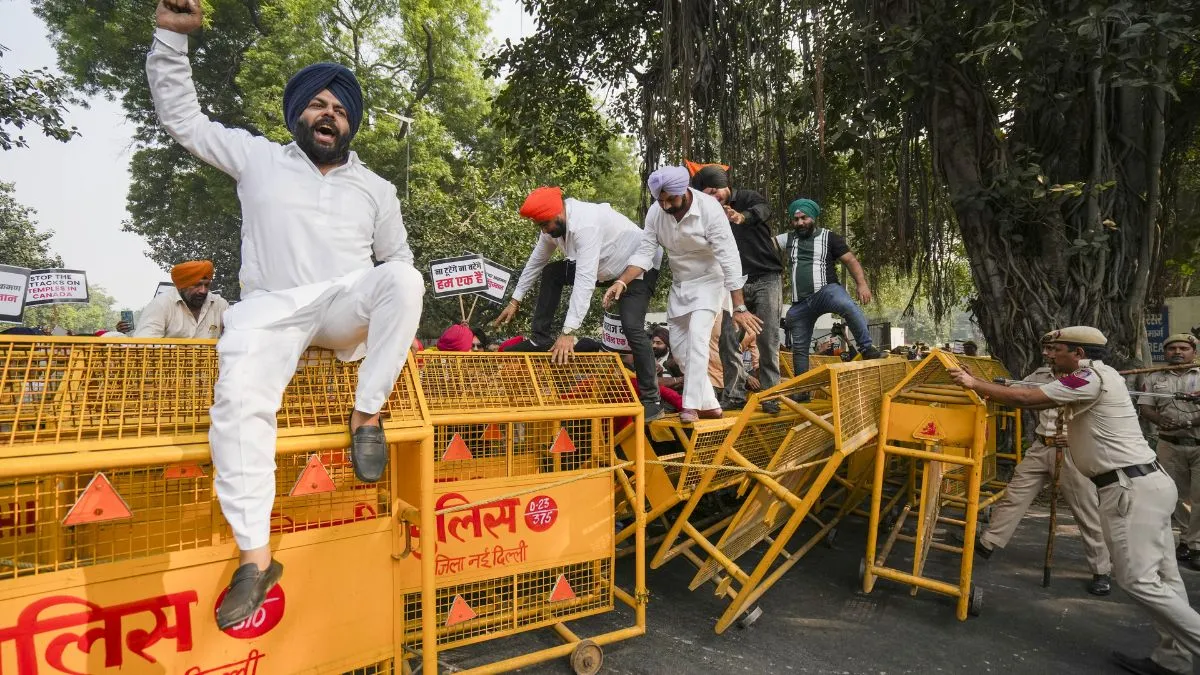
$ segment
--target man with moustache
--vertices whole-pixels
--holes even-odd
[[[642,241],[642,229],[606,203],[596,204],[563,197],[561,187],[547,186],[533,190],[522,205],[519,215],[532,221],[541,232],[517,283],[509,303],[493,323],[496,327],[507,323],[517,314],[521,301],[540,276],[541,284],[534,310],[530,336],[513,351],[551,351],[553,363],[564,364],[575,350],[577,332],[587,314],[596,284],[615,282]],[[644,319],[657,281],[662,252],[659,248],[653,255],[650,269],[628,281],[620,306],[622,327],[630,347],[647,422],[663,415],[657,382],[655,363]],[[565,285],[572,286],[567,314],[556,339],[551,337],[553,324]],[[556,251],[561,251],[565,259],[549,262]]]
[[[235,178],[242,210],[240,279],[243,299],[225,314],[225,330],[218,344],[219,370],[212,407],[209,439],[216,472],[213,485],[240,551],[239,566],[215,615],[219,628],[226,629],[253,615],[283,573],[269,548],[272,504],[275,496],[276,417],[284,391],[304,350],[313,345],[334,349],[343,360],[361,360],[354,407],[348,416],[353,470],[361,482],[379,481],[389,454],[379,415],[402,369],[420,318],[424,282],[414,266],[394,186],[366,168],[349,146],[362,121],[362,92],[354,74],[342,65],[321,62],[302,69],[284,87],[283,117],[296,142],[284,146],[208,119],[199,106],[191,75],[187,34],[203,25],[199,0],[160,0],[156,12],[157,28],[145,68],[158,117],[170,135],[195,156]]]
[[[1174,517],[1181,530],[1180,541],[1176,549],[1176,558],[1182,565],[1194,570],[1200,569],[1200,509],[1195,508],[1200,501],[1200,405],[1189,401],[1149,396],[1138,399],[1139,411],[1144,419],[1156,425],[1159,431],[1156,452],[1157,458],[1176,485],[1178,496]],[[1200,391],[1200,366],[1190,368],[1150,373],[1146,374],[1145,391],[1161,394],[1192,393]],[[1170,335],[1162,344],[1168,365],[1192,364],[1195,360],[1197,339],[1188,332]]]
[[[734,305],[733,320],[736,326],[756,336],[763,324],[745,307],[742,290],[745,280],[729,223],[720,204],[713,198],[689,187],[690,175],[685,167],[664,167],[649,175],[647,186],[655,202],[647,212],[643,237],[627,268],[605,293],[603,303],[606,308],[621,297],[628,285],[646,270],[653,269],[660,245],[668,253],[673,279],[668,303],[671,349],[684,371],[682,423],[694,423],[701,418],[719,418],[724,413],[705,377],[709,356],[708,342],[717,315],[727,296]]]
[[[213,265],[209,260],[181,262],[172,268],[170,275],[178,293],[163,293],[154,298],[142,312],[136,331],[122,321],[117,325],[118,330],[137,338],[215,339],[220,336],[223,326],[223,316],[230,304],[219,296],[210,292],[214,271]]]

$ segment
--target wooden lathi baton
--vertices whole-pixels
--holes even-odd
[[[1053,554],[1056,532],[1058,489],[1063,459],[1063,451],[1058,441],[1063,435],[1065,408],[1059,408],[1056,420],[1056,432],[1054,442],[1054,467],[1050,492],[1050,509],[1048,535],[1044,562],[1042,587],[1047,588],[1050,584],[1053,561]]]

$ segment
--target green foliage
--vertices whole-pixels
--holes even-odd
[[[4,264],[33,269],[59,267],[63,264],[61,258],[52,252],[48,244],[53,235],[53,231],[38,231],[34,217],[36,211],[17,202],[14,196],[14,185],[10,183],[0,182],[0,264]]]
[[[78,135],[76,127],[67,125],[63,117],[66,107],[71,104],[81,104],[80,100],[72,94],[69,81],[51,74],[47,69],[23,70],[14,76],[0,70],[0,151],[6,151],[16,147],[27,147],[28,143],[23,135],[14,135],[12,128],[22,130],[27,126],[38,127],[45,136],[64,142]],[[0,44],[0,58],[8,50]]]
[[[49,330],[58,327],[77,335],[90,335],[101,329],[114,330],[119,317],[115,307],[115,300],[101,287],[89,285],[89,300],[87,304],[66,303],[27,309],[24,316],[24,325],[44,327]]]

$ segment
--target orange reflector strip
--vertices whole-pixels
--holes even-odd
[[[306,466],[302,471],[289,494],[291,496],[299,496],[332,492],[336,490],[336,485],[318,455],[314,454],[310,458]]]
[[[468,621],[477,617],[476,613],[467,603],[461,595],[456,595],[453,601],[446,620],[445,626],[450,627]]]
[[[469,448],[458,433],[455,433],[446,448],[441,458],[441,461],[450,461],[471,460],[473,456]]]
[[[165,480],[174,480],[190,478],[203,478],[205,475],[201,467],[197,464],[178,464],[165,467],[162,477]]]
[[[576,448],[565,428],[560,427],[560,430],[550,450],[553,453],[575,452]]]
[[[555,584],[549,597],[549,602],[557,602],[575,599],[576,595],[564,574],[560,574]]]
[[[131,518],[132,514],[127,504],[115,490],[111,483],[103,473],[97,473],[89,483],[62,521],[64,526],[69,526]]]

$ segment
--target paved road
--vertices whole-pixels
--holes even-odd
[[[1041,570],[1048,511],[1035,506],[1008,547],[977,567],[975,582],[985,591],[982,616],[959,623],[950,598],[923,591],[914,599],[907,588],[881,579],[871,595],[862,594],[857,569],[865,548],[865,522],[844,522],[833,549],[820,544],[762,598],[763,617],[747,630],[733,628],[718,636],[712,630],[725,605],[705,587],[693,593],[686,590],[695,568],[682,558],[649,573],[650,599],[647,636],[605,647],[604,673],[654,674],[677,673],[796,673],[894,675],[900,673],[1122,673],[1106,660],[1113,648],[1145,655],[1157,638],[1144,614],[1117,588],[1107,599],[1087,595],[1083,588],[1089,578],[1077,530],[1067,509],[1060,508],[1055,578],[1050,589],[1041,588]],[[556,644],[557,636],[547,630],[447,652],[443,660],[457,666],[470,666]],[[631,613],[620,611],[571,624],[583,636],[631,624]],[[529,673],[570,673],[565,658],[522,671]],[[1200,598],[1200,572],[1183,571],[1194,605]]]

